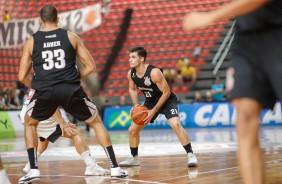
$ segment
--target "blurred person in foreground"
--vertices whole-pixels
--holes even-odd
[[[0,184],[10,184],[10,182],[5,170],[2,163],[1,156],[0,159]]]
[[[238,156],[241,175],[244,183],[253,184],[258,184],[265,183],[265,172],[263,158],[260,148],[259,133],[260,125],[259,120],[261,112],[264,107],[269,108],[273,108],[277,98],[282,100],[282,89],[281,85],[282,71],[282,54],[281,50],[282,46],[282,0],[235,0],[227,3],[218,9],[207,12],[196,12],[187,14],[184,19],[183,25],[185,31],[189,32],[196,29],[205,27],[218,20],[228,18],[237,18],[236,23],[236,34],[233,43],[233,49],[232,66],[228,72],[226,88],[231,91],[230,97],[236,109],[237,113],[236,121],[238,138]]]

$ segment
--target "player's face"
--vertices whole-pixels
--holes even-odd
[[[141,62],[145,59],[142,57],[138,56],[138,53],[137,52],[133,52],[129,54],[129,63],[131,68],[135,68],[139,66],[140,66]]]

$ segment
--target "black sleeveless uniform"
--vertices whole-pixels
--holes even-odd
[[[142,78],[139,78],[136,73],[136,69],[134,68],[131,69],[131,77],[138,89],[142,91],[145,96],[145,101],[144,106],[148,107],[148,109],[151,109],[156,105],[162,94],[158,87],[151,79],[151,73],[152,69],[157,68],[149,64],[144,75]],[[179,111],[178,105],[177,98],[175,94],[171,92],[170,96],[162,107],[152,120],[151,123],[156,119],[159,113],[165,115],[167,119],[169,119],[173,117],[178,117]]]
[[[33,34],[34,44],[32,55],[32,62],[34,73],[32,81],[32,88],[36,91],[27,107],[27,113],[33,118],[39,121],[45,120],[52,116],[57,108],[57,107],[61,106],[69,113],[79,120],[84,121],[97,114],[97,110],[96,107],[87,96],[80,85],[80,74],[76,64],[76,52],[69,39],[66,30],[58,28],[58,29],[46,32],[39,31]]]
[[[233,53],[232,62],[232,66],[235,71],[234,82],[235,80],[234,86],[231,92],[231,98],[235,98],[246,97],[251,98],[257,101],[267,108],[273,108],[274,105],[277,99],[282,100],[282,89],[281,85],[282,73],[282,15],[282,0],[272,0],[264,6],[248,14],[237,18],[236,23],[236,33],[232,48]]]

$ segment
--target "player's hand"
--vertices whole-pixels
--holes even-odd
[[[65,134],[65,132],[67,136],[71,136],[76,134],[77,133],[76,130],[76,126],[74,124],[70,123],[69,123],[63,122],[65,123],[61,123],[60,126],[62,130],[62,135],[64,138]]]
[[[214,20],[212,14],[211,16],[209,12],[192,12],[194,13],[189,13],[184,17],[183,24],[183,29],[188,32],[192,31],[196,29],[203,28],[211,24]]]
[[[148,124],[152,119],[155,115],[156,113],[156,111],[152,110],[146,110],[148,114],[146,118],[144,120],[144,125]]]

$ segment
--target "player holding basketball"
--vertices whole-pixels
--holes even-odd
[[[68,119],[64,110],[60,108],[60,115],[59,113],[48,119],[40,122],[37,127],[37,133],[39,137],[38,145],[37,150],[37,157],[39,158],[42,153],[47,149],[49,142],[54,143],[60,136],[72,139],[74,143],[75,148],[78,154],[80,154],[86,165],[85,175],[106,175],[111,174],[109,170],[101,168],[96,162],[81,132],[74,124],[70,123]],[[32,97],[34,93],[34,89],[30,89],[29,95],[22,108],[21,113],[21,120],[24,124],[24,117],[27,110],[27,105]],[[28,162],[24,167],[23,171],[27,173],[30,171],[30,165]],[[68,125],[64,125],[67,123],[72,127],[68,132],[61,131]],[[58,122],[60,121],[57,116],[61,117],[65,120],[61,126]]]
[[[236,24],[236,34],[233,42],[232,59],[232,67],[227,74],[227,80],[232,79],[234,74],[234,82],[225,84],[230,87],[232,102],[236,109],[236,122],[238,138],[238,155],[240,170],[244,183],[251,184],[258,184],[265,183],[264,168],[264,163],[260,147],[259,134],[260,125],[259,120],[263,107],[269,108],[273,108],[277,98],[282,100],[282,89],[281,85],[282,73],[282,54],[281,50],[282,46],[282,0],[235,0],[226,4],[220,8],[209,12],[193,13],[186,15],[184,22],[184,28],[187,32],[199,28],[203,28],[217,20],[224,18],[233,18],[237,17]]]
[[[37,32],[24,43],[23,53],[20,64],[19,76],[19,80],[29,88],[35,89],[35,93],[27,107],[27,112],[25,116],[25,139],[30,165],[30,171],[27,175],[20,178],[18,183],[27,183],[36,180],[40,180],[40,172],[38,168],[37,155],[37,150],[38,141],[36,128],[39,122],[50,118],[60,106],[78,120],[87,122],[94,130],[98,141],[105,151],[111,164],[111,178],[124,177],[128,175],[125,171],[121,170],[117,162],[108,132],[104,126],[102,121],[98,114],[96,106],[87,96],[80,85],[80,79],[83,79],[96,70],[96,67],[92,57],[78,36],[71,32],[57,27],[58,19],[57,8],[47,5],[40,10],[40,22],[43,24],[41,30]],[[76,56],[83,65],[79,70],[76,65]],[[34,75],[31,83],[29,75],[31,67],[33,67]]]
[[[138,125],[133,122],[129,128],[129,144],[131,152],[131,157],[120,163],[120,166],[131,166],[140,165],[138,158],[138,147],[140,140],[140,132],[149,122],[153,123],[153,121],[157,118],[158,114],[164,114],[167,119],[169,124],[177,135],[180,142],[184,148],[187,153],[188,157],[187,166],[197,166],[198,162],[196,157],[193,153],[191,144],[188,136],[186,132],[180,123],[178,106],[177,98],[175,94],[171,92],[171,91],[167,83],[161,70],[151,65],[145,63],[147,55],[147,51],[142,47],[135,47],[129,50],[129,62],[131,69],[129,71],[127,76],[129,81],[129,93],[132,100],[134,106],[138,104],[137,88],[141,90],[144,94],[146,98],[144,105],[148,108],[148,116],[144,119],[145,125]]]

